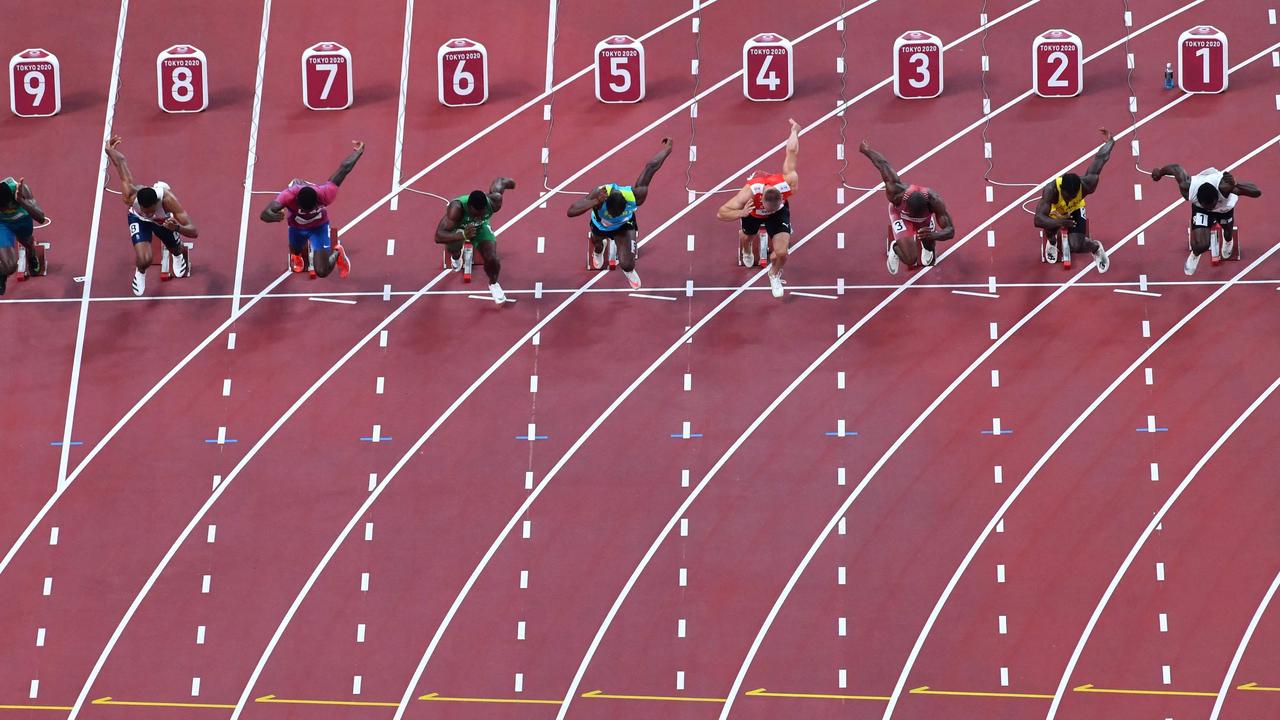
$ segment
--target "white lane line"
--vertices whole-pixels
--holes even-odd
[[[1064,670],[1045,720],[1051,720],[1055,717],[1068,684],[1086,644],[1090,638],[1103,612],[1123,578],[1150,537],[1175,503],[1201,471],[1222,447],[1248,419],[1280,386],[1280,377],[1252,402],[1218,438],[1201,457],[1175,489],[1148,524],[1132,547],[1099,600],[1075,647]],[[1161,614],[1161,632],[1167,631],[1166,616]],[[1164,684],[1170,684],[1166,664]]]
[[[998,299],[1000,296],[994,293],[989,293],[960,290],[952,290],[951,292],[954,294],[978,297],[989,299]]]
[[[960,384],[1016,332],[1087,273],[1093,266],[1086,266],[1067,283],[1042,301],[981,355],[921,414],[880,458],[841,506],[810,548],[783,589],[761,628],[746,657],[728,697],[722,718],[726,717],[743,682],[747,671],[774,620],[803,573],[829,535],[838,518],[844,516],[865,487],[907,439]],[[1145,229],[1179,206],[1180,200],[1170,204],[1113,247],[1117,249],[1139,232]],[[896,688],[894,698],[899,696],[906,679],[907,670],[903,671]],[[1247,160],[1278,140],[1277,136],[1240,161]],[[907,662],[913,663],[923,642],[923,633]],[[1178,103],[1181,99],[1174,101],[1140,123],[1144,123]],[[1007,212],[1035,193],[1031,191],[1001,212]],[[925,634],[931,628],[939,610],[935,608],[935,612],[925,630]],[[1007,514],[1003,506],[991,525]],[[952,252],[966,241],[968,236],[952,247]],[[1132,131],[1136,125],[1118,134],[1122,136]],[[1085,155],[1069,167],[1088,159]],[[987,222],[993,222],[1001,215],[997,215]],[[984,539],[990,530],[989,526],[984,532]],[[958,575],[952,582],[958,582]],[[973,232],[981,231],[981,226]]]
[[[395,193],[390,200],[389,211],[398,211],[400,179],[402,171],[404,133],[407,111],[407,92],[411,55],[413,20],[415,0],[406,0],[401,67],[392,173],[391,192]],[[387,255],[393,255],[394,241],[388,240]]]
[[[1138,290],[1133,290],[1118,288],[1114,288],[1113,292],[1117,293],[1151,297],[1162,297],[1162,293]]]
[[[243,183],[242,212],[238,240],[231,313],[234,318],[239,312],[243,285],[246,250],[253,200],[253,190],[258,152],[257,143],[262,103],[272,0],[264,0],[258,51],[258,56],[246,158],[246,169]]]
[[[108,160],[103,153],[99,159],[94,206],[89,234],[84,281],[82,290],[75,345],[59,464],[57,491],[67,483],[67,472],[84,346],[96,258],[96,250],[100,229]],[[104,146],[113,133],[114,114],[118,98],[120,73],[129,4],[129,0],[121,0],[115,45],[106,106],[102,142]]]
[[[628,296],[637,298],[658,300],[671,301],[676,301],[677,298],[665,296],[636,293],[628,293]]]
[[[343,304],[348,304],[352,305],[357,304],[356,300],[311,296],[313,297],[306,298],[310,301]]]
[[[835,295],[833,295],[814,293],[797,291],[793,291],[788,294],[795,296],[810,297],[814,298],[834,300],[839,298]]]
[[[1280,573],[1278,573],[1266,592],[1253,615],[1228,668],[1214,704],[1209,720],[1218,720],[1227,694],[1234,684],[1237,670],[1245,652],[1262,617],[1280,587]]]
[[[1229,282],[1212,294],[1153,344],[1085,410],[1067,430],[1057,437],[1049,449],[1028,472],[996,512],[975,541],[948,583],[921,631],[900,674],[883,717],[888,720],[901,696],[909,675],[928,635],[947,601],[980,548],[989,536],[998,519],[1007,516],[1009,508],[1053,454],[1114,390],[1171,337],[1213,300],[1221,296],[1235,282]],[[1272,138],[1227,168],[1232,170],[1280,140],[1280,135]],[[1234,277],[1233,281],[1242,277],[1280,248],[1277,244]],[[1183,201],[1179,200],[1167,206],[1144,224],[1143,230],[1178,206]],[[1052,294],[1031,312],[1036,313],[1064,291],[1069,285]],[[1137,233],[1131,233],[1111,249],[1117,249]],[[1156,113],[1177,104],[1190,95],[1184,95]],[[1075,278],[1082,276],[1087,269],[1077,274]]]

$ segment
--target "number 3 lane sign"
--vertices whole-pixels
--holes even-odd
[[[464,38],[448,40],[438,51],[438,97],[441,104],[452,107],[480,105],[488,100],[488,75],[487,52],[483,44]]]
[[[792,43],[784,37],[769,32],[752,37],[743,45],[743,92],[747,99],[754,101],[779,101],[789,99],[793,93],[793,54]]]
[[[923,99],[936,97],[942,93],[944,84],[943,65],[943,44],[939,38],[926,32],[917,30],[905,33],[894,41],[894,92],[901,99]]]

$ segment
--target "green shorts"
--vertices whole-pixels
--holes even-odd
[[[476,233],[471,242],[475,245],[483,243],[495,243],[496,248],[497,238],[489,224],[486,222],[476,226]],[[450,254],[454,256],[461,251],[464,241],[459,240],[445,245],[449,250]]]

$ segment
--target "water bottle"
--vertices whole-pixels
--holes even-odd
[[[1164,72],[1164,90],[1172,90],[1174,87],[1174,76],[1171,62],[1166,64]]]

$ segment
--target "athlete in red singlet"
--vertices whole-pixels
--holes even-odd
[[[911,267],[922,265],[933,265],[935,257],[935,243],[952,239],[955,233],[951,217],[940,195],[933,189],[922,186],[905,184],[882,155],[872,149],[868,141],[864,140],[858,149],[868,158],[881,174],[889,204],[889,215],[887,265],[890,274],[897,274],[901,262]]]
[[[782,273],[787,258],[792,231],[790,216],[789,199],[798,186],[797,160],[799,147],[798,138],[801,126],[791,118],[791,131],[786,146],[786,155],[781,173],[773,174],[758,173],[736,194],[718,210],[717,218],[724,221],[741,220],[739,239],[743,264],[749,267],[754,266],[752,245],[762,226],[768,232],[772,262],[768,275],[772,293],[775,298],[783,298]]]

